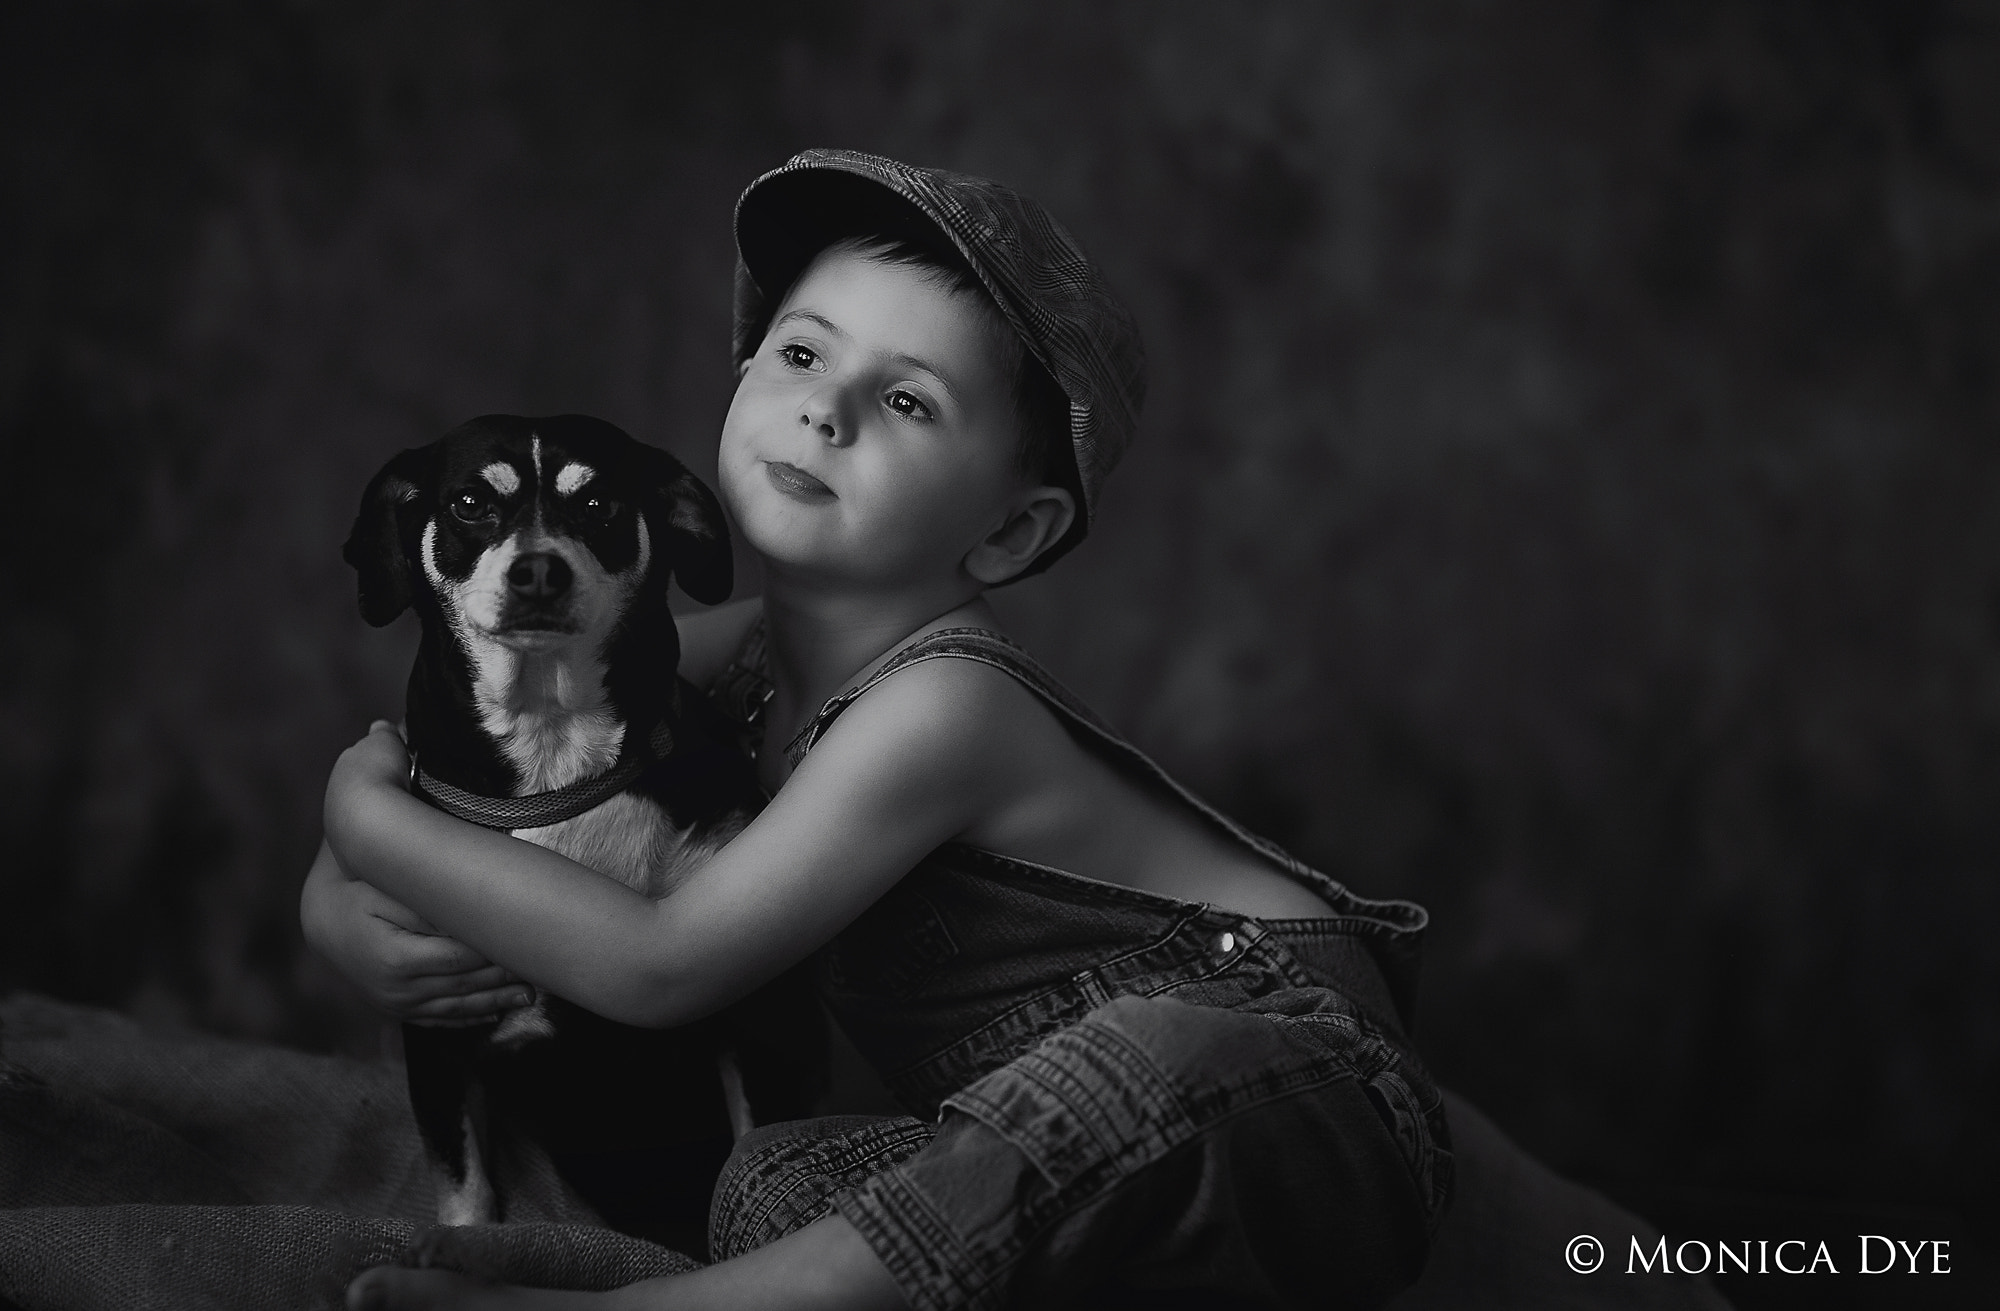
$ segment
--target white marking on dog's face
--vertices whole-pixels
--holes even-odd
[[[571,496],[594,476],[596,471],[589,466],[578,462],[567,463],[558,473],[555,482],[555,489],[558,494],[565,497]]]
[[[500,461],[494,461],[480,470],[480,475],[499,495],[510,497],[519,490],[521,481],[518,473],[510,464]]]
[[[624,731],[608,702],[604,684],[604,648],[651,566],[650,534],[643,519],[637,525],[639,551],[632,566],[615,574],[608,572],[589,549],[573,539],[551,535],[534,523],[488,546],[464,580],[445,577],[437,563],[437,522],[427,523],[421,543],[423,568],[453,633],[473,665],[475,698],[483,726],[522,775],[521,794],[563,786],[616,763]],[[557,626],[524,627],[514,622],[509,574],[523,554],[553,554],[569,566],[572,577]]]

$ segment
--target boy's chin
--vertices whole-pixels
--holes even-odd
[[[914,581],[915,570],[901,569],[893,556],[872,552],[846,542],[829,543],[823,535],[777,533],[763,538],[745,531],[742,538],[758,558],[767,577],[786,577],[827,591],[893,591]]]
[[[919,587],[938,570],[929,562],[952,555],[955,547],[910,534],[890,532],[866,534],[815,507],[799,507],[788,501],[775,504],[749,497],[730,506],[738,541],[756,556],[767,574],[775,573],[832,587],[894,590],[905,583]]]
[[[833,548],[824,531],[815,531],[813,525],[799,523],[794,516],[788,521],[775,515],[760,515],[754,512],[737,518],[738,540],[756,556],[767,571],[776,570],[795,575],[840,573],[844,552]]]

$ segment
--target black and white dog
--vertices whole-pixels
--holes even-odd
[[[543,418],[487,415],[391,460],[370,483],[343,555],[358,572],[362,616],[377,627],[414,608],[422,634],[406,702],[413,791],[452,814],[548,847],[655,898],[747,824],[761,796],[735,729],[674,674],[681,649],[666,599],[670,574],[700,603],[725,600],[733,579],[727,531],[714,495],[673,457],[596,418],[568,415]],[[544,1145],[564,1176],[614,1224],[683,1243],[698,1238],[716,1168],[747,1124],[805,1114],[824,1056],[820,1019],[794,980],[784,980],[708,1022],[666,1032],[620,1026],[546,994],[495,1024],[466,1028],[404,1026],[412,1106],[439,1181],[439,1220],[455,1225],[506,1219],[506,1179],[523,1134]]]

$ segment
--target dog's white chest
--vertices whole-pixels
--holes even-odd
[[[666,895],[684,864],[675,858],[686,836],[674,827],[664,809],[654,800],[629,792],[615,796],[580,816],[552,825],[515,831],[513,836],[543,846],[610,877],[653,899]]]
[[[514,837],[543,846],[614,879],[652,899],[664,898],[696,867],[707,860],[743,828],[743,821],[714,826],[697,836],[693,827],[676,829],[663,807],[649,798],[629,792],[611,798],[583,814],[557,824],[512,832]],[[533,1002],[505,1015],[491,1041],[508,1048],[551,1036],[555,1033],[539,989]]]

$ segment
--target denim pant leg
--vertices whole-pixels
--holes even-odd
[[[1283,1307],[1372,1306],[1385,1300],[1420,1272],[1449,1186],[1450,1164],[1438,1094],[1420,1070],[1325,989],[1299,989],[1258,1000],[1257,1010],[1196,1007],[1164,997],[1120,997],[947,1100],[933,1140],[849,1190],[829,1189],[830,1202],[862,1233],[918,1311],[1066,1304],[1098,1286],[1204,1289],[1235,1303]]]
[[[932,1141],[936,1127],[907,1116],[846,1115],[782,1122],[756,1128],[740,1139],[718,1178],[710,1210],[708,1241],[710,1260],[721,1261],[739,1256],[806,1226],[831,1212],[833,1195],[859,1185],[871,1175],[906,1160]]]

